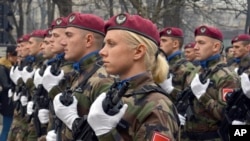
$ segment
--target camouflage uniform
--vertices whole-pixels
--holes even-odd
[[[75,96],[78,101],[78,115],[81,117],[88,114],[91,104],[93,103],[97,96],[103,92],[106,92],[113,81],[112,77],[106,73],[105,69],[100,65],[102,65],[101,58],[98,53],[99,52],[93,52],[88,55],[87,58],[82,59],[80,63],[76,63],[74,64],[77,75],[76,75],[71,87],[72,92],[73,90],[73,95]],[[72,133],[68,130],[66,134],[66,137],[70,140],[72,140]],[[87,75],[91,73],[93,74],[89,77],[89,78],[85,84],[86,85],[81,86],[82,81],[86,80]],[[95,67],[98,67],[97,70],[93,71]],[[72,126],[78,126],[76,125],[72,124],[74,125]]]
[[[129,80],[130,84],[129,88],[121,100],[125,103],[128,104],[128,108],[122,120],[125,121],[127,127],[122,129],[117,127],[117,128],[106,134],[98,137],[100,141],[113,141],[111,140],[120,141],[124,140],[129,141],[129,140],[138,141],[152,141],[158,131],[162,136],[164,136],[172,141],[176,141],[180,140],[180,131],[178,122],[179,122],[177,114],[175,107],[168,97],[163,94],[158,92],[154,92],[146,93],[145,91],[141,91],[143,86],[148,85],[155,86],[155,84],[150,73],[144,73],[133,78]]]
[[[191,107],[193,109],[193,113],[187,113],[187,117],[185,126],[185,130],[190,140],[194,140],[215,141],[219,141],[221,140],[217,133],[219,126],[220,121],[224,119],[223,111],[226,106],[225,95],[227,89],[239,88],[239,80],[237,76],[227,68],[218,54],[218,57],[206,62],[206,64],[202,63],[202,67],[200,70],[200,74],[203,74],[210,70],[210,72],[206,78],[210,78],[210,84],[204,95],[198,100],[194,97],[192,100]]]
[[[167,60],[169,64],[170,68],[170,74],[174,75],[173,76],[172,82],[174,89],[171,93],[171,97],[170,98],[173,102],[174,103],[176,102],[178,94],[187,86],[187,79],[191,73],[197,69],[192,63],[186,60],[182,57],[181,51],[177,51],[168,57]]]
[[[8,141],[25,141],[27,140],[28,130],[27,132],[28,124],[27,120],[26,118],[22,116],[22,112],[21,109],[22,107],[19,99],[18,101],[14,102],[15,108],[14,113],[13,120],[10,131],[9,132],[8,137]],[[19,79],[16,86],[15,91],[18,93],[22,91],[23,84],[24,85],[25,85],[22,79],[23,78],[19,78]],[[23,60],[22,60],[18,67],[21,69],[28,64],[28,57],[27,57]],[[25,113],[27,112],[25,111],[24,111]]]
[[[36,141],[38,137],[37,134],[36,128],[34,124],[34,120],[37,120],[35,121],[36,123],[40,122],[38,118],[34,119],[34,116],[32,115],[27,115],[27,121],[29,121],[28,130],[28,132],[27,141]],[[27,88],[30,95],[29,96],[29,101],[31,101],[31,99],[34,103],[37,101],[34,101],[34,93],[36,89],[33,81],[33,78],[31,78],[27,80],[26,85]],[[34,57],[34,61],[32,65],[32,68],[35,69],[41,68],[42,64],[43,64],[44,58],[43,59],[42,54],[38,54],[38,55]],[[33,112],[32,114],[34,114]]]

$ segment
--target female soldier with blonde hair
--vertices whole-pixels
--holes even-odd
[[[156,26],[150,21],[137,15],[120,14],[109,19],[105,26],[106,34],[104,41],[105,46],[99,53],[102,57],[105,69],[110,74],[119,76],[119,81],[114,82],[110,89],[107,93],[102,93],[95,101],[92,105],[88,117],[88,122],[98,137],[102,141],[110,141],[114,140],[118,141],[123,140],[129,141],[130,140],[137,141],[141,140],[146,141],[154,141],[158,140],[165,141],[172,141],[179,140],[179,121],[176,109],[165,93],[157,84],[163,82],[168,73],[168,65],[164,58],[160,53],[158,46],[159,42],[159,35]],[[116,92],[117,90],[119,95],[122,94],[121,100],[124,104],[115,109],[116,101]],[[121,90],[124,93],[119,93]]]

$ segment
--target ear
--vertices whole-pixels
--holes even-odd
[[[220,42],[215,42],[213,47],[212,50],[214,52],[218,52],[219,51],[220,52],[222,48]]]
[[[93,34],[87,34],[85,35],[86,41],[85,39],[86,43],[86,47],[88,48],[92,46],[93,44],[94,37]]]
[[[146,54],[146,46],[142,44],[138,45],[139,46],[135,49],[134,56],[134,60],[138,60],[143,57],[144,57],[144,54]]]
[[[173,47],[174,49],[179,48],[179,41],[175,39],[173,39]]]

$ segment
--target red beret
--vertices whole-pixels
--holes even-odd
[[[160,36],[167,36],[172,37],[183,38],[183,33],[182,29],[174,27],[168,27],[164,28],[160,33]]]
[[[47,28],[44,34],[44,37],[51,37],[52,33],[52,28],[48,28],[48,30]]]
[[[28,34],[23,35],[20,39],[19,37],[19,43],[24,42],[25,42],[29,41],[30,35]]]
[[[233,45],[234,42],[243,41],[250,41],[250,35],[246,34],[241,34],[239,35],[234,37],[231,42]]]
[[[71,13],[68,17],[68,23],[67,27],[74,27],[79,28],[85,30],[87,30],[98,33],[104,36],[105,35],[104,30],[104,20],[100,17],[97,16],[93,14],[85,14],[77,12],[73,12],[75,13]]]
[[[159,44],[160,39],[159,34],[156,25],[154,24],[149,20],[142,17],[138,15],[130,15],[127,13],[123,14],[121,14],[114,16],[109,19],[105,25],[105,32],[107,32],[109,30],[115,29],[126,30],[139,34],[151,40],[157,44],[158,46]]]
[[[196,35],[194,36],[199,36],[199,35],[203,36],[207,36],[218,40],[223,41],[223,37],[222,32],[218,29],[214,27],[203,25],[201,26],[200,26],[196,28],[194,34]]]
[[[195,44],[196,43],[192,42],[187,44],[184,46],[184,49],[189,48],[194,48]]]
[[[45,35],[46,30],[35,30],[30,34],[30,38],[31,37],[44,38],[44,33]]]
[[[51,27],[52,29],[57,28],[66,28],[68,23],[67,21],[67,17],[60,17],[56,19],[51,23]]]

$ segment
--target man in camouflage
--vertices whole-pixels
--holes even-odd
[[[53,54],[49,54],[54,58],[47,60],[46,65],[46,70],[45,68],[44,73],[41,77],[38,72],[34,81],[36,81],[37,85],[41,84],[46,91],[47,91],[49,99],[49,110],[45,108],[39,109],[38,114],[38,119],[39,117],[41,123],[48,124],[47,131],[47,132],[52,133],[61,125],[58,125],[59,121],[55,116],[52,102],[56,94],[62,92],[67,87],[71,85],[71,77],[73,72],[72,69],[72,63],[64,59],[64,48],[60,43],[65,37],[65,31],[67,24],[67,18],[65,17],[60,17],[56,19],[51,23],[51,35],[48,39],[49,44],[48,48],[50,49],[49,51]],[[64,126],[57,132],[65,132]],[[45,140],[46,136],[44,136],[39,139],[41,140]]]
[[[183,44],[183,34],[182,29],[174,27],[167,27],[160,31],[160,39],[161,37],[160,44],[160,49],[164,50],[165,55],[170,67],[170,72],[168,77],[164,82],[160,84],[165,91],[170,94],[169,96],[171,100],[175,103],[177,100],[178,94],[184,89],[187,84],[186,81],[187,77],[191,74],[191,72],[195,70],[196,67],[190,62],[184,59],[182,55],[181,48]]]
[[[21,59],[18,65],[19,66],[13,66],[11,69],[10,73],[10,77],[15,85],[15,92],[14,92],[12,97],[11,97],[15,106],[13,120],[10,131],[8,137],[8,141],[25,141],[27,140],[28,130],[27,132],[28,124],[28,123],[25,117],[23,114],[25,115],[26,112],[23,108],[22,110],[22,105],[20,101],[20,97],[23,87],[24,83],[21,77],[21,73],[23,69],[23,67],[27,65],[28,63],[28,58],[29,52],[27,48],[30,35],[28,34],[24,34],[19,40],[20,49],[19,50],[20,59]]]
[[[231,71],[229,69],[225,63],[224,63],[220,53],[222,49],[222,42],[223,38],[222,34],[220,30],[214,27],[203,25],[196,28],[194,33],[195,39],[196,44],[194,48],[195,49],[196,59],[200,61],[201,67],[199,71],[192,80],[190,86],[193,95],[190,99],[191,102],[190,105],[192,112],[187,112],[185,118],[186,116],[185,130],[189,140],[217,141],[221,140],[217,132],[220,125],[219,124],[224,118],[224,109],[227,105],[225,97],[228,92],[232,92],[234,88],[238,88],[239,81],[236,75]]]
[[[107,90],[110,83],[112,79],[101,66],[102,66],[101,58],[98,53],[102,46],[104,35],[104,21],[99,17],[91,14],[73,13],[68,16],[68,23],[65,32],[66,37],[61,42],[61,44],[64,48],[65,54],[64,58],[69,61],[73,61],[74,72],[73,77],[72,85],[62,93],[60,93],[55,97],[54,102],[54,107],[57,117],[63,121],[69,129],[66,133],[67,140],[76,140],[76,136],[79,136],[82,132],[80,128],[79,128],[81,121],[86,120],[83,115],[87,115],[91,104],[95,99],[98,95]],[[73,103],[69,106],[65,106],[64,100],[59,100],[60,97],[67,97],[67,95],[70,95]],[[55,132],[48,132],[47,138],[51,138],[55,137]],[[72,133],[68,131],[71,129]],[[68,100],[70,98],[64,98]]]

